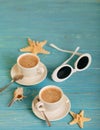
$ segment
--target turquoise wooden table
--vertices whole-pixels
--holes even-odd
[[[84,123],[84,130],[99,130],[100,126],[100,71],[100,34],[100,0],[8,0],[0,0],[0,88],[7,84],[11,79],[10,72],[13,65],[16,64],[16,60],[19,55],[23,53],[18,50],[28,45],[27,40],[28,36],[29,37],[34,40],[38,41],[47,40],[47,44],[43,47],[51,53],[47,55],[43,54],[38,54],[41,60],[46,66],[48,70],[48,75],[44,81],[36,85],[28,86],[22,86],[16,83],[12,84],[10,87],[0,94],[0,130],[55,130],[79,130],[80,128],[77,124],[73,125],[69,125],[69,122],[74,118],[69,114],[60,120],[51,122],[53,127],[48,127],[45,122],[34,115],[31,105],[34,98],[38,93],[41,88],[47,85],[51,85],[51,84],[59,86],[69,98],[71,102],[71,111],[78,113],[82,110],[84,110],[84,116],[91,118],[91,121]],[[92,62],[90,66],[87,70],[73,74],[71,77],[63,82],[58,83],[53,81],[51,77],[53,70],[67,59],[69,58],[70,54],[61,52],[49,46],[51,42],[57,46],[63,49],[68,50],[74,50],[78,45],[80,48],[79,52],[84,53],[90,53],[92,57]],[[23,101],[14,103],[11,107],[8,107],[8,104],[12,98],[14,90],[18,87],[24,87],[24,93],[27,97]],[[71,63],[74,67],[75,58],[71,59]]]

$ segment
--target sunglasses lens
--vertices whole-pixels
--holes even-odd
[[[83,69],[87,66],[89,62],[89,58],[86,56],[82,57],[78,62],[77,67],[79,69]]]
[[[59,79],[63,79],[69,76],[71,72],[71,68],[69,66],[65,66],[63,67],[58,71],[57,76]]]

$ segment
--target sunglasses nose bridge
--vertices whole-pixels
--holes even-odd
[[[75,69],[73,69],[73,73],[77,72],[77,70]]]

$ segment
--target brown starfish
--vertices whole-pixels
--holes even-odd
[[[83,123],[91,120],[92,119],[84,117],[84,111],[82,110],[79,114],[73,113],[75,112],[70,112],[70,113],[74,119],[68,124],[72,125],[77,123],[80,127],[81,128],[83,128]]]
[[[31,38],[28,38],[28,42],[29,46],[28,46],[19,50],[22,52],[31,52],[35,54],[41,53],[45,54],[49,54],[49,52],[44,49],[43,50],[43,46],[48,42],[45,40],[41,42],[36,41],[35,43],[35,41],[30,39]]]

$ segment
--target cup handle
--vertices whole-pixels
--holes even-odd
[[[40,101],[35,104],[35,105],[39,112],[40,111],[45,111],[44,104]]]
[[[69,99],[67,99],[66,103],[69,103]]]
[[[38,74],[42,74],[44,72],[44,68],[42,67],[38,68],[37,67],[37,72]]]

